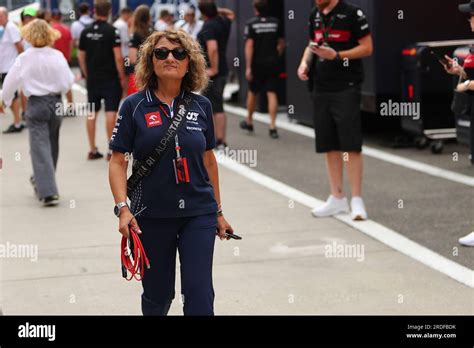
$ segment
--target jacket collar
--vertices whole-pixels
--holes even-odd
[[[149,106],[154,106],[165,105],[167,104],[160,100],[159,99],[151,89],[147,88],[148,89],[144,90],[144,94],[146,101],[146,105]],[[184,90],[182,89],[179,95],[175,100],[178,99],[183,98],[184,94]]]

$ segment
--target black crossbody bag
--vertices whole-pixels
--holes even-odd
[[[132,172],[132,174],[127,181],[127,196],[131,199],[134,191],[137,187],[142,179],[150,175],[153,169],[164,155],[170,151],[175,143],[175,137],[179,130],[185,122],[185,119],[189,108],[192,102],[192,97],[190,93],[185,92],[184,96],[180,100],[178,106],[178,111],[171,120],[171,123],[158,145],[152,153],[147,156],[145,160],[141,161],[134,161]]]

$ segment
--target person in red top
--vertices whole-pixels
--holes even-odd
[[[53,10],[52,13],[51,27],[57,30],[61,33],[61,37],[57,40],[56,40],[54,44],[54,48],[62,52],[67,61],[70,63],[71,59],[72,46],[73,42],[71,32],[69,28],[61,22],[61,13],[57,10]]]
[[[60,38],[56,40],[53,47],[58,50],[62,52],[65,58],[70,65],[71,61],[71,55],[73,46],[73,42],[71,32],[67,26],[62,23],[61,18],[61,13],[56,9],[52,11],[51,21],[50,23],[52,28],[60,32],[61,36]],[[66,93],[68,104],[73,104],[73,99],[72,92],[71,90]]]

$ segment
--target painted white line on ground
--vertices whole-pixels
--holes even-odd
[[[386,162],[400,166],[426,174],[469,186],[474,187],[474,177],[439,168],[431,165],[408,159],[380,150],[365,146],[364,145],[363,150],[364,155]],[[282,129],[298,134],[314,139],[315,137],[314,131],[312,128],[292,123],[281,119],[280,115],[286,118],[284,114],[279,114],[279,119],[277,122],[277,126]],[[226,104],[224,108],[226,112],[234,114],[241,117],[246,117],[247,113],[246,109],[239,107],[231,106]],[[261,113],[256,113],[254,115],[255,120],[262,123],[269,124],[270,122],[269,116]]]
[[[370,220],[362,222],[354,222],[349,215],[341,215],[334,217],[359,231],[408,256],[435,270],[440,272],[469,287],[474,289],[474,271],[430,250],[429,249],[382,225]],[[294,188],[228,158],[224,160],[218,160],[220,165],[262,186],[303,205],[312,208],[323,204],[324,202]]]

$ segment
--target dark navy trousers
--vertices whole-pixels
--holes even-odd
[[[142,311],[144,315],[167,315],[172,302],[175,297],[175,285],[176,253],[179,252],[181,280],[181,290],[184,315],[214,315],[213,305],[215,296],[213,287],[212,274],[213,255],[216,236],[217,217],[215,213],[211,214],[192,217],[155,219],[137,217],[137,221],[143,233],[140,238],[151,265],[150,270],[146,269],[142,283],[143,287],[142,302]]]

